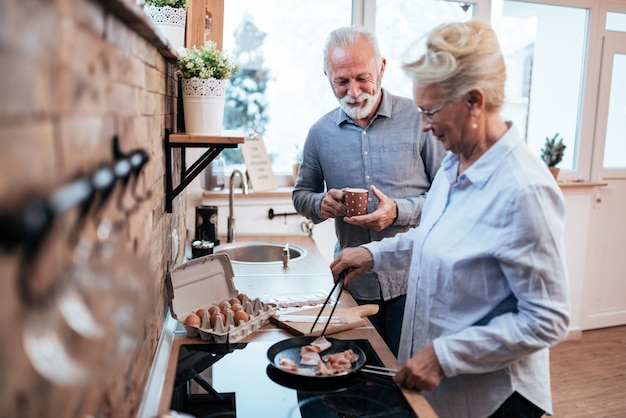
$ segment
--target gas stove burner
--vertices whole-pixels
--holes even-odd
[[[302,391],[323,393],[328,392],[339,391],[357,383],[359,377],[355,373],[342,376],[338,376],[331,380],[327,379],[318,381],[308,376],[299,376],[295,374],[286,372],[279,369],[270,364],[266,369],[267,374],[270,379],[281,386]]]

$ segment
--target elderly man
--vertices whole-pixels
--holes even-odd
[[[338,241],[335,250],[337,254],[346,247],[354,247],[395,235],[419,224],[422,206],[445,152],[441,145],[429,132],[422,133],[421,116],[410,99],[392,95],[380,86],[387,61],[381,56],[375,35],[363,27],[352,26],[338,29],[329,34],[324,51],[324,70],[340,106],[322,117],[311,127],[304,146],[303,160],[292,197],[295,208],[301,214],[316,223],[333,217]],[[356,279],[346,288],[359,304],[372,303],[380,305],[379,313],[369,318],[393,352],[397,355],[407,287],[407,270],[377,273],[367,272]],[[343,190],[349,187],[370,189],[366,215],[347,217]]]

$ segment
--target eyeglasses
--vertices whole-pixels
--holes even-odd
[[[454,100],[448,99],[431,109],[427,110],[421,108],[421,107],[417,106],[416,105],[417,109],[421,114],[426,119],[429,124],[431,124],[436,113],[443,109],[446,105],[452,102]]]

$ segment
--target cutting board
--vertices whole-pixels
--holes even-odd
[[[355,307],[345,308],[337,307],[334,312],[332,318],[345,318],[346,323],[336,324],[331,323],[326,330],[325,335],[331,334],[362,326],[366,324],[365,317],[377,313],[379,309],[378,305],[370,304]],[[279,319],[281,314],[278,313],[269,318],[272,323],[296,336],[301,336],[306,335],[315,336],[320,335],[326,324],[325,320],[320,319],[311,333],[312,322],[306,322],[282,321]],[[310,308],[286,314],[291,317],[296,316],[311,317],[315,318],[320,313],[320,308]],[[326,306],[321,315],[328,317],[332,311],[332,306]]]

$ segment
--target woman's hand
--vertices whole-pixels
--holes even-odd
[[[424,390],[432,391],[439,385],[445,376],[437,357],[432,343],[431,343],[418,352],[405,363],[395,375],[394,380],[399,384],[409,389]]]
[[[374,262],[372,254],[367,249],[360,247],[353,248],[345,248],[331,264],[330,266],[335,283],[338,280],[339,276],[344,270],[348,270],[348,272],[344,279],[344,286],[346,286],[357,276],[369,271],[373,266]]]

